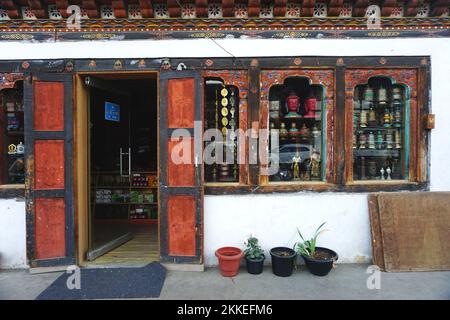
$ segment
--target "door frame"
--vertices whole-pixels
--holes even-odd
[[[89,240],[91,236],[89,213],[90,207],[90,185],[89,154],[90,150],[89,131],[88,125],[89,121],[89,90],[84,86],[83,77],[87,76],[110,75],[118,79],[122,76],[133,75],[156,75],[157,97],[157,156],[159,160],[159,116],[160,112],[159,93],[159,71],[153,70],[147,71],[113,71],[79,72],[73,74],[73,94],[74,100],[73,109],[73,121],[74,141],[73,145],[74,161],[74,216],[75,224],[74,229],[75,239],[76,259],[77,265],[84,266],[90,262],[86,259],[86,254],[89,248]],[[159,253],[161,248],[160,212],[158,210],[158,241]],[[160,174],[158,169],[158,180]],[[159,183],[158,185],[158,195],[159,193]]]

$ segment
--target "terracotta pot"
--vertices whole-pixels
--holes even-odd
[[[240,261],[244,254],[242,250],[236,247],[223,247],[216,250],[215,254],[219,261],[219,266],[221,274],[226,277],[232,277],[238,275],[240,265]]]

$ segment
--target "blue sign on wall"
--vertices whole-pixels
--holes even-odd
[[[114,121],[120,121],[120,105],[114,103],[108,102],[105,101],[105,120]]]

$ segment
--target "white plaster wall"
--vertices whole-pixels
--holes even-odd
[[[23,200],[9,199],[0,200],[0,269],[5,268],[22,268],[26,267],[26,250],[25,203]]]
[[[296,193],[292,194],[262,195],[220,196],[205,196],[205,265],[217,265],[217,259],[214,254],[215,250],[222,246],[236,246],[241,248],[245,247],[243,243],[250,234],[257,236],[266,252],[266,257],[270,259],[269,249],[273,247],[280,246],[292,247],[299,238],[297,231],[297,226],[305,237],[311,237],[318,226],[326,221],[324,228],[328,230],[320,236],[318,245],[334,249],[340,255],[339,262],[343,263],[356,262],[369,262],[371,258],[370,233],[367,203],[367,196],[360,194],[343,194]]]
[[[331,247],[339,253],[341,262],[360,262],[369,260],[371,255],[370,240],[370,231],[366,194],[297,193],[299,194],[227,196],[205,196],[205,258],[207,265],[215,264],[214,250],[223,245],[234,245],[241,246],[245,237],[252,233],[258,236],[266,249],[276,245],[292,245],[296,238],[296,227],[299,226],[307,234],[322,222],[327,220],[327,226],[330,230],[320,240],[320,244]],[[449,144],[450,128],[450,108],[448,102],[450,87],[450,38],[432,38],[428,39],[290,39],[278,40],[270,39],[236,39],[214,40],[236,57],[267,56],[379,56],[425,55],[431,57],[432,67],[432,111],[436,116],[436,126],[431,135],[431,162],[430,175],[432,191],[450,191],[450,148]],[[149,58],[172,57],[226,57],[230,55],[209,39],[192,40],[124,41],[102,41],[57,43],[49,42],[43,43],[0,42],[0,60],[21,59],[94,58]],[[22,236],[25,229],[24,214],[16,214],[12,219],[12,225],[22,225]],[[17,247],[16,238],[7,237],[9,243],[1,244],[4,248]],[[0,219],[0,238],[10,228]],[[9,201],[0,201],[0,211],[4,208]],[[16,259],[23,262],[22,250]]]

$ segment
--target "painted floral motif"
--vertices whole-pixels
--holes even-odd
[[[114,13],[112,7],[113,6],[108,6],[104,5],[106,6],[100,6],[101,16],[101,18],[106,19],[115,19]]]
[[[21,10],[23,19],[26,20],[35,20],[37,19],[35,15],[31,9],[30,7],[22,7]]]
[[[323,17],[327,17],[327,5],[323,3],[316,3],[314,6],[313,15],[314,17],[318,17],[322,18]]]
[[[417,97],[417,71],[413,69],[357,69],[355,70],[346,70],[345,77],[346,89],[345,89],[347,98],[352,98],[354,93],[354,89],[356,85],[363,83],[368,83],[369,78],[376,76],[383,76],[388,77],[394,79],[394,83],[399,83],[407,85],[411,91],[411,97]]]
[[[168,7],[167,9],[167,4],[155,4],[154,7],[154,17],[157,18],[169,18]]]
[[[0,9],[0,20],[8,20],[10,19],[7,13],[7,11],[1,8]]]
[[[351,18],[352,16],[352,4],[350,3],[344,3],[343,6],[340,11],[339,17],[344,18]]]
[[[424,18],[422,17],[428,17],[430,9],[430,7],[429,3],[421,3],[418,8],[416,17]]]
[[[221,18],[223,17],[222,8],[219,4],[215,3],[208,5],[208,18]]]
[[[236,4],[234,9],[235,17],[238,18],[248,18],[248,14],[247,7],[245,4]]]
[[[404,8],[403,3],[398,3],[396,7],[394,7],[392,12],[390,16],[391,17],[399,18],[404,16]]]
[[[186,19],[195,18],[196,18],[196,8],[194,4],[184,4],[182,8],[181,17]]]
[[[288,18],[295,18],[299,17],[301,13],[301,9],[299,4],[297,3],[288,3],[286,9],[286,15],[284,15]]]
[[[131,19],[141,19],[142,17],[141,13],[140,6],[136,4],[130,4],[128,7],[128,18]]]
[[[63,18],[62,17],[60,10],[57,7],[56,5],[49,5],[48,8],[48,14],[50,19],[58,20]]]
[[[334,75],[333,70],[325,69],[321,70],[281,70],[261,71],[261,100],[268,100],[270,88],[274,85],[284,83],[285,79],[289,77],[307,77],[315,84],[319,84],[324,85],[327,89],[326,94],[328,99],[332,99],[333,95]]]
[[[269,4],[261,4],[260,14],[260,18],[273,18],[273,6],[272,6]]]

